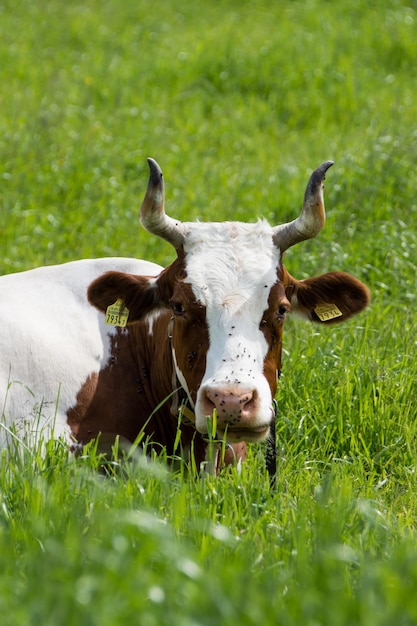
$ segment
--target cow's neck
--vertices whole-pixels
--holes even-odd
[[[131,441],[135,440],[142,427],[146,424],[145,431],[147,435],[155,434],[155,440],[164,445],[164,432],[173,430],[175,434],[176,423],[169,411],[169,396],[171,392],[171,367],[170,349],[166,329],[169,319],[169,314],[156,321],[150,330],[148,323],[137,323],[125,329],[118,329],[110,340],[110,356],[108,361],[100,371],[88,377],[77,396],[77,403],[67,411],[67,419],[75,437],[84,444],[101,433],[115,433]],[[154,412],[159,405],[159,410]]]
[[[192,402],[177,375],[175,365],[175,359],[171,341],[173,328],[173,321],[171,311],[154,318],[151,322],[132,327],[135,331],[135,342],[137,346],[135,352],[138,357],[137,368],[143,367],[143,362],[147,363],[149,374],[148,399],[151,412],[160,407],[154,414],[149,424],[149,431],[153,424],[161,433],[162,437],[166,437],[167,431],[172,433],[172,442],[176,437],[176,431],[180,425],[182,435],[181,440],[181,446],[194,450],[195,459],[198,464],[205,460],[206,442],[203,438],[195,429],[195,420]],[[139,335],[145,327],[148,333],[146,337]],[[141,353],[144,346],[147,350],[147,354]],[[165,443],[169,450],[169,442]]]
[[[171,314],[167,312],[159,315],[150,322],[145,322],[132,325],[129,329],[131,348],[136,370],[142,384],[141,388],[143,397],[138,401],[143,401],[150,413],[157,407],[161,407],[158,412],[164,415],[164,420],[170,412],[171,401],[173,389],[172,383],[173,377],[173,367],[170,342],[168,334]]]

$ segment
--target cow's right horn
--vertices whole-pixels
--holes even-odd
[[[157,162],[151,158],[147,159],[150,171],[150,175],[147,190],[140,211],[140,221],[144,228],[153,234],[163,238],[171,244],[177,249],[180,248],[184,240],[184,226],[181,222],[166,215],[164,208],[164,183],[162,171]]]

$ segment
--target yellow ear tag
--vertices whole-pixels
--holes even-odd
[[[106,324],[121,327],[125,327],[127,323],[129,314],[129,310],[124,304],[123,299],[117,299],[115,303],[109,306],[106,311],[105,322]]]
[[[342,316],[343,314],[335,304],[322,304],[317,306],[314,310],[317,315],[321,321],[326,321]]]

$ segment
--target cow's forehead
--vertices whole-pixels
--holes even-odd
[[[259,221],[253,224],[235,222],[213,223],[194,223],[190,226],[184,243],[186,279],[192,286],[195,297],[208,307],[219,306],[237,310],[244,306],[249,301],[262,295],[262,302],[267,301],[269,291],[277,279],[277,269],[280,263],[280,252],[273,242],[273,232],[271,226],[265,221]]]

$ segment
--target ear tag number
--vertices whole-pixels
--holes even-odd
[[[127,323],[129,314],[129,310],[124,304],[123,299],[117,299],[115,303],[109,306],[106,311],[105,322],[106,324],[121,327],[125,327]]]
[[[314,310],[317,315],[321,321],[326,321],[342,316],[343,314],[335,304],[323,304],[317,306]]]

